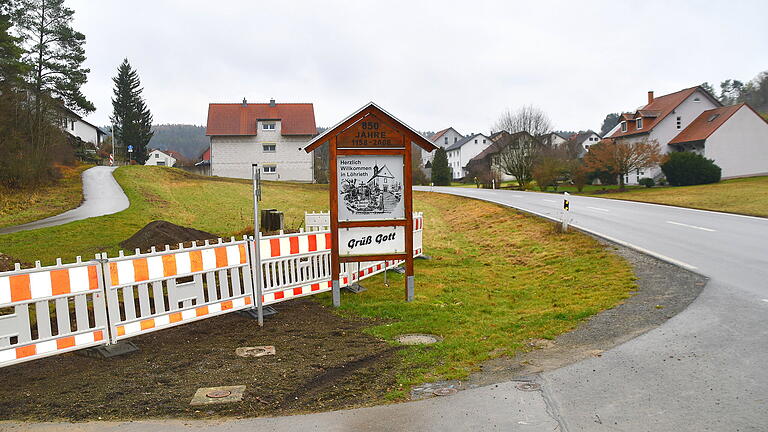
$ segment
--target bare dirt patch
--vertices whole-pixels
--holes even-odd
[[[149,223],[128,239],[120,243],[121,248],[131,251],[135,249],[147,250],[154,246],[161,250],[167,245],[175,247],[180,243],[186,243],[194,241],[215,240],[219,236],[207,232],[191,228],[181,226],[162,220],[157,220]]]
[[[372,321],[343,319],[312,300],[295,300],[278,306],[279,314],[267,319],[264,328],[259,328],[255,321],[236,314],[229,314],[130,339],[140,348],[139,352],[106,360],[67,354],[0,369],[0,381],[4,384],[0,396],[0,418],[12,420],[60,420],[135,419],[151,417],[181,417],[192,418],[265,416],[346,408],[375,403],[396,384],[391,371],[395,366],[397,347],[362,332]],[[190,401],[199,387],[246,385],[243,401],[223,405],[190,406]],[[234,353],[239,346],[275,345],[276,354],[262,357],[239,357]]]

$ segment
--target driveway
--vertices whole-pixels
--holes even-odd
[[[84,201],[79,207],[49,218],[25,224],[0,228],[0,234],[4,234],[53,226],[60,225],[79,220],[116,213],[126,209],[129,205],[129,200],[113,176],[114,167],[97,166],[82,172]]]

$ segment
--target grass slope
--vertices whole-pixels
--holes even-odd
[[[768,217],[768,176],[756,177],[727,180],[714,184],[678,187],[648,188],[642,188],[620,193],[616,193],[601,195],[601,197],[663,204],[693,208],[726,212],[757,216]]]
[[[27,223],[53,216],[79,206],[83,199],[82,182],[81,176],[83,171],[94,165],[79,165],[75,167],[59,166],[62,177],[56,184],[31,189],[8,189],[0,186],[0,228]]]
[[[530,339],[554,337],[577,326],[579,322],[603,309],[613,307],[629,295],[634,286],[634,275],[628,263],[608,251],[595,240],[579,233],[558,234],[551,223],[493,204],[443,194],[415,193],[416,210],[425,212],[424,248],[433,259],[416,263],[416,298],[411,304],[404,301],[403,276],[391,274],[386,287],[382,274],[363,282],[368,291],[358,295],[343,294],[340,313],[380,319],[382,324],[367,329],[372,335],[389,340],[401,333],[433,333],[444,337],[444,342],[431,346],[410,346],[399,351],[395,371],[398,387],[387,395],[395,400],[406,396],[408,385],[433,380],[465,377],[483,360],[513,353],[524,348]],[[100,250],[115,251],[118,243],[152,220],[161,219],[207,231],[222,234],[239,230],[250,222],[251,188],[248,182],[195,176],[173,169],[157,167],[124,167],[116,171],[116,177],[131,201],[131,208],[121,213],[39,230],[0,236],[0,250],[28,261],[42,258],[49,262],[61,254],[66,258],[79,254],[87,256]],[[264,206],[285,210],[288,225],[298,226],[305,210],[327,209],[327,187],[319,185],[269,183],[264,186]],[[330,304],[330,294],[318,296],[320,302]]]

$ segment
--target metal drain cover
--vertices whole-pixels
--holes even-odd
[[[533,391],[537,391],[541,389],[541,388],[540,384],[532,382],[521,382],[515,385],[518,390],[530,392]]]
[[[442,339],[437,336],[428,334],[405,334],[397,337],[396,340],[400,343],[406,345],[420,345],[433,344],[438,342]]]
[[[206,393],[206,397],[218,399],[219,398],[223,398],[231,395],[232,393],[231,391],[227,390],[216,390]]]
[[[433,390],[433,393],[437,396],[446,396],[455,394],[459,391],[455,388],[441,388]]]

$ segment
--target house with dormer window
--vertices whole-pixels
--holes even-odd
[[[697,152],[714,161],[722,170],[722,178],[728,178],[768,174],[768,123],[750,107],[744,104],[725,107],[716,99],[700,86],[696,86],[656,98],[653,91],[648,91],[648,103],[635,111],[622,114],[618,125],[605,136],[618,142],[655,141],[660,145],[662,153],[685,151]],[[636,184],[642,177],[658,177],[662,175],[659,168],[653,168],[646,171],[641,170],[631,173],[624,173],[626,184]]]
[[[211,175],[215,176],[251,179],[252,164],[258,164],[261,171],[261,178],[267,180],[313,182],[313,162],[312,155],[302,150],[317,133],[313,104],[309,103],[276,103],[274,99],[267,103],[249,103],[244,99],[242,103],[209,103],[206,135],[210,137],[210,149],[209,156]]]

